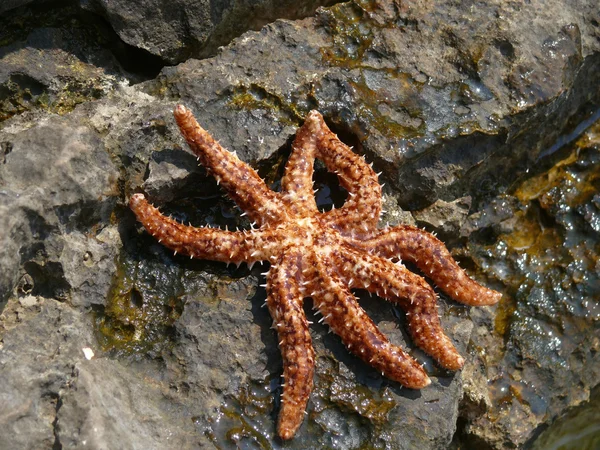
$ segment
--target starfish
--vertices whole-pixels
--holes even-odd
[[[426,231],[406,225],[377,229],[381,210],[381,186],[373,169],[330,131],[319,112],[311,111],[297,132],[282,180],[280,192],[272,191],[252,168],[219,144],[201,127],[188,109],[179,104],[174,111],[176,121],[189,146],[202,164],[258,228],[241,231],[187,226],[163,215],[138,192],[130,198],[130,207],[148,232],[170,249],[190,257],[240,264],[268,261],[266,305],[273,319],[283,361],[283,390],[277,428],[278,435],[283,439],[291,439],[301,424],[313,384],[315,355],[303,306],[303,299],[309,297],[321,318],[340,338],[350,351],[386,376],[406,387],[420,389],[432,382],[421,366],[401,348],[388,340],[359,305],[351,289],[364,289],[400,306],[406,313],[409,332],[414,342],[446,369],[459,370],[465,362],[442,329],[436,307],[437,296],[429,284],[420,276],[410,271],[400,262],[400,258],[415,265],[450,297],[467,305],[492,305],[499,301],[501,294],[476,283],[458,266],[442,242]],[[348,191],[348,198],[341,208],[320,212],[315,202],[312,178],[315,158],[321,159],[329,171],[336,173],[341,184]]]

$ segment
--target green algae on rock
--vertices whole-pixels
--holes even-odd
[[[181,298],[184,291],[181,281],[182,271],[178,266],[170,265],[165,268],[163,264],[149,261],[122,260],[118,265],[113,285],[105,307],[96,317],[99,342],[104,351],[109,351],[116,356],[126,356],[132,354],[159,353],[162,346],[168,344],[172,331],[172,325],[182,312],[183,306]]]

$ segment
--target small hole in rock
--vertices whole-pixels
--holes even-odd
[[[142,308],[144,304],[144,300],[143,297],[139,291],[135,289],[132,289],[130,293],[130,301],[131,305],[137,308]]]

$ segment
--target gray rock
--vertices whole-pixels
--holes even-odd
[[[101,23],[87,24],[72,6],[63,4],[49,9],[38,3],[22,10],[9,12],[4,17],[0,16],[0,122],[17,114],[32,110],[41,109],[61,114],[69,112],[78,104],[105,96],[116,87],[140,79],[122,68],[116,56],[119,45]]]
[[[63,449],[75,449],[83,447],[97,449],[112,449],[199,448],[209,445],[208,439],[196,433],[191,419],[186,413],[185,405],[178,404],[177,399],[162,380],[146,378],[115,361],[107,359],[94,359],[77,362],[73,370],[73,378],[60,393],[61,404],[57,412],[56,437]]]
[[[108,223],[115,204],[117,173],[98,135],[89,128],[65,118],[49,116],[28,128],[6,127],[0,139],[8,150],[0,169],[0,183],[2,187],[3,231],[0,238],[7,251],[2,253],[1,264],[5,269],[0,280],[0,303],[6,300],[11,292],[18,274],[31,277],[31,293],[52,298],[70,299],[75,302],[88,302],[103,303],[106,295],[106,287],[86,292],[83,285],[99,278],[93,273],[100,267],[109,270],[102,276],[111,278],[110,272],[114,269],[115,248],[119,245],[115,237],[107,244],[96,237]],[[84,267],[90,268],[87,273],[64,273],[74,267],[79,271]],[[94,256],[101,265],[96,267]],[[97,233],[90,233],[95,228]]]
[[[66,304],[38,297],[37,305],[24,308],[17,303],[12,303],[5,309],[0,317],[0,330],[2,337],[0,349],[0,422],[3,430],[0,445],[1,449],[24,448],[51,448],[59,442],[56,430],[57,412],[60,408],[62,390],[66,389],[76,376],[74,372],[76,363],[84,359],[83,347],[96,348],[96,343],[90,323],[77,311]]]
[[[312,0],[301,2],[287,0],[283,1],[265,0],[214,0],[174,1],[154,0],[150,1],[88,0],[80,0],[82,8],[102,15],[126,43],[145,50],[171,64],[181,62],[190,57],[204,57],[215,54],[219,46],[226,45],[234,38],[249,30],[257,30],[268,23],[280,18],[297,19],[311,15],[317,7],[334,4],[336,0]]]
[[[510,231],[521,204],[504,196],[489,207],[481,202],[513,182],[570,125],[575,113],[599,98],[598,4],[590,0],[576,5],[555,0],[536,0],[523,6],[501,1],[468,9],[453,2],[429,3],[350,2],[317,12],[316,17],[295,22],[278,21],[255,33],[247,33],[213,58],[164,69],[158,78],[132,87],[111,85],[99,101],[85,102],[61,118],[33,107],[27,114],[14,114],[0,125],[0,300],[10,299],[0,320],[2,397],[1,429],[9,430],[10,447],[78,446],[84,439],[98,448],[199,447],[212,444],[225,447],[281,444],[274,436],[282,364],[267,312],[260,308],[266,292],[256,290],[258,273],[173,256],[137,227],[125,204],[132,192],[143,190],[164,209],[194,223],[242,224],[234,207],[216,196],[218,189],[190,157],[170,113],[178,101],[191,107],[204,127],[240,157],[264,170],[273,182],[298,125],[310,109],[320,109],[333,129],[383,171],[389,222],[405,221],[402,209],[415,209],[472,195],[475,214],[462,225],[463,238],[486,237],[486,230]],[[586,393],[593,383],[592,348],[584,341],[569,340],[568,351],[584,350],[570,361],[573,373],[535,371],[535,361],[554,362],[544,337],[542,318],[553,311],[544,290],[522,287],[517,316],[510,316],[510,306],[500,312],[511,319],[508,354],[493,335],[494,311],[467,308],[440,300],[443,325],[464,355],[471,339],[473,360],[462,375],[437,371],[429,358],[414,350],[434,380],[433,386],[420,392],[404,391],[352,357],[324,327],[314,324],[313,335],[318,357],[316,384],[305,423],[289,448],[306,448],[306,444],[343,448],[374,446],[447,448],[455,429],[463,383],[468,387],[462,415],[470,420],[462,431],[490,446],[525,441],[546,418],[518,404],[495,424],[487,422],[486,410],[495,407],[493,392],[486,389],[489,370],[499,390],[506,379],[496,371],[514,361],[517,376],[544,380],[544,401],[568,395],[548,408],[552,415],[586,397],[567,390],[583,379]],[[397,310],[384,303],[363,298],[362,304],[391,340],[413,350],[394,316]],[[470,268],[486,270],[491,279],[505,282],[502,252],[471,247]],[[170,57],[186,46],[172,36],[177,24],[165,20],[152,26],[171,44]],[[576,210],[586,224],[596,224],[595,203],[587,203]],[[80,346],[90,346],[101,360],[87,361]],[[451,226],[457,229],[463,218],[461,210]],[[146,48],[157,48],[156,40],[147,39]],[[493,354],[488,365],[481,348]],[[61,75],[50,71],[48,84]],[[560,382],[553,384],[551,375],[558,373]]]
[[[451,202],[447,202],[443,200],[439,199],[431,205],[425,209],[413,212],[414,219],[421,225],[425,224],[443,237],[454,235],[455,237],[461,228],[467,217],[471,204],[471,197],[464,197]]]
[[[504,188],[519,172],[533,165],[542,152],[556,141],[581,105],[598,98],[598,43],[594,12],[598,13],[598,3],[589,1],[580,10],[565,8],[564,2],[536,0],[525,10],[500,1],[493,11],[478,7],[466,22],[462,11],[440,3],[432,15],[427,5],[416,4],[396,9],[386,2],[370,9],[354,1],[319,11],[313,20],[273,23],[258,33],[248,33],[215,59],[189,62],[163,70],[151,92],[166,86],[199,115],[201,120],[226,146],[244,156],[255,150],[261,158],[270,156],[264,148],[278,149],[294,130],[284,125],[298,125],[309,109],[319,109],[340,134],[352,136],[396,190],[401,208],[420,209],[440,198],[448,202],[470,194],[476,205],[480,198]],[[320,32],[306,32],[312,26]]]

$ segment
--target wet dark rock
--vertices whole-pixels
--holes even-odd
[[[18,7],[26,5],[34,1],[35,0],[4,0],[0,6],[0,13],[3,13],[12,9],[18,8]]]
[[[471,416],[483,399],[485,412],[465,425],[466,442],[484,442],[495,449],[523,445],[533,440],[540,431],[570,408],[587,401],[600,380],[599,337],[600,306],[597,300],[600,293],[600,242],[589,221],[594,221],[596,196],[600,189],[600,157],[598,136],[600,122],[596,122],[550,169],[543,169],[517,186],[511,202],[502,202],[513,207],[510,227],[497,226],[493,221],[486,224],[488,233],[474,233],[471,237],[472,254],[477,255],[488,276],[502,281],[506,286],[507,298],[498,308],[494,319],[484,310],[472,311],[471,315],[480,328],[478,358],[470,370],[487,367],[481,376],[479,387],[475,381],[466,391],[465,414]],[[502,221],[502,216],[496,214],[495,219]],[[486,332],[493,328],[497,333]]]
[[[402,208],[419,209],[441,198],[447,202],[468,194],[477,200],[507,187],[517,171],[532,166],[542,151],[550,146],[568,129],[570,120],[584,103],[598,98],[598,50],[597,28],[588,12],[599,8],[591,1],[582,14],[564,9],[564,2],[540,1],[527,8],[515,9],[512,3],[499,3],[493,13],[483,6],[474,9],[467,22],[461,10],[437,5],[434,12],[425,5],[411,3],[397,9],[385,2],[351,2],[318,12],[314,20],[271,24],[259,33],[249,33],[214,60],[191,60],[179,66],[165,69],[152,90],[166,90],[203,115],[202,120],[229,147],[246,156],[259,138],[266,141],[257,153],[264,156],[264,146],[272,148],[272,137],[288,134],[287,124],[299,124],[309,109],[319,109],[339,134],[353,137],[397,190]],[[223,111],[232,111],[226,118],[219,117]],[[312,25],[319,33],[306,33]]]
[[[549,429],[544,430],[531,446],[531,450],[541,450],[550,448],[558,442],[567,442],[574,448],[582,448],[589,447],[594,448],[600,446],[600,423],[597,421],[600,416],[600,389],[596,388],[588,402],[567,411],[565,415],[557,420]]]
[[[411,209],[419,222],[458,237],[454,251],[472,274],[506,294],[499,308],[465,308],[442,297],[439,307],[443,325],[469,363],[462,373],[443,373],[404,336],[403,315],[385,302],[364,298],[361,303],[391,340],[411,350],[432,376],[433,386],[419,392],[401,389],[353,357],[325,327],[313,325],[318,371],[306,421],[288,448],[306,448],[306,443],[337,448],[447,448],[459,420],[460,432],[455,441],[497,448],[525,443],[565,409],[586,399],[597,378],[596,306],[590,301],[600,268],[593,235],[600,220],[597,182],[553,186],[539,196],[516,192],[521,178],[545,170],[542,165],[599,98],[600,50],[597,1],[567,3],[554,0],[469,5],[355,1],[318,11],[313,19],[274,22],[258,32],[247,33],[212,58],[164,69],[158,78],[129,87],[121,80],[134,80],[111,63],[115,47],[97,57],[83,38],[78,45],[59,25],[36,24],[3,44],[0,105],[0,241],[0,304],[5,305],[0,323],[0,429],[10,430],[9,448],[77,447],[83,440],[98,447],[192,447],[281,446],[274,433],[280,390],[281,360],[259,282],[261,272],[174,256],[139,228],[125,203],[133,192],[143,191],[163,210],[196,225],[249,226],[189,154],[171,116],[175,103],[184,102],[218,141],[260,169],[275,187],[296,129],[310,109],[319,109],[336,133],[383,172],[386,214],[381,220],[393,224],[412,221]],[[150,40],[135,34],[136,44],[155,52],[164,41],[164,58],[180,58],[201,47],[175,17],[159,23],[157,14]],[[99,93],[53,109],[40,100],[48,92],[59,100],[67,78],[100,86]],[[344,202],[335,178],[318,178],[321,207]],[[114,2],[86,2],[128,33],[131,29]],[[582,157],[566,165],[572,176],[593,173],[593,166]],[[95,358],[88,362],[81,347],[93,348]],[[534,254],[521,250],[540,237]],[[42,64],[43,72],[26,64],[28,60]],[[139,7],[133,23],[149,11]],[[470,207],[459,200],[471,196]],[[217,14],[227,24],[225,11]]]

